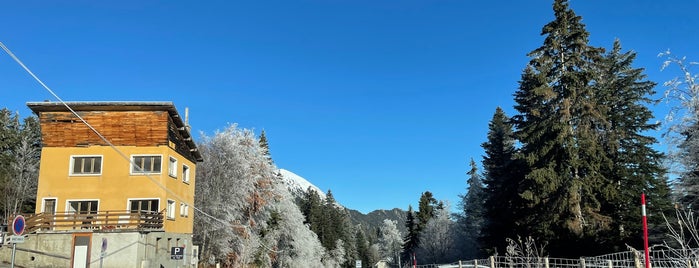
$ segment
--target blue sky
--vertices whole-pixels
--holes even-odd
[[[331,189],[342,205],[365,212],[417,204],[421,192],[429,190],[439,199],[457,203],[459,194],[465,193],[469,158],[480,162],[483,153],[480,144],[486,140],[487,124],[498,105],[512,116],[512,96],[527,60],[526,54],[542,44],[541,27],[553,19],[552,1],[374,0],[328,0],[262,1],[10,1],[0,11],[0,39],[65,101],[173,101],[181,112],[188,106],[193,131],[210,134],[231,124],[267,132],[275,164],[303,176],[324,190]],[[615,37],[620,39],[624,49],[639,53],[634,66],[646,68],[649,79],[660,83],[679,73],[673,68],[660,73],[661,60],[656,54],[666,50],[699,61],[699,1],[613,0],[572,0],[571,5],[587,26],[592,45],[610,47]],[[4,53],[0,57],[0,105],[28,116],[27,101],[55,100]],[[652,107],[662,119],[666,106]]]

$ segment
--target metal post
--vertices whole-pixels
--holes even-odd
[[[650,268],[650,259],[649,255],[648,238],[648,228],[647,224],[646,207],[646,200],[645,195],[643,192],[641,196],[642,202],[642,212],[643,230],[644,240],[645,262],[645,268]]]
[[[13,243],[12,251],[11,256],[11,268],[14,268],[15,261],[16,247],[16,243]]]

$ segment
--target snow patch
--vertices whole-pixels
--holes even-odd
[[[318,187],[314,185],[310,182],[304,178],[290,171],[283,169],[279,169],[279,172],[282,176],[283,180],[285,184],[289,189],[293,193],[304,193],[310,187],[316,191],[323,200],[324,200],[326,196],[324,191],[323,191]]]

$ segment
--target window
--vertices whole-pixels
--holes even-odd
[[[168,198],[167,203],[167,218],[173,220],[175,219],[175,201],[173,200],[169,200]]]
[[[180,202],[180,216],[183,217],[188,217],[189,206],[186,204],[182,202],[181,204]]]
[[[73,212],[79,214],[97,214],[98,210],[98,201],[96,200],[85,200],[81,201],[68,201],[68,210],[69,212]]]
[[[183,164],[182,172],[182,176],[183,182],[188,183],[190,182],[190,168],[188,166],[184,165]]]
[[[129,209],[131,213],[146,212],[158,212],[159,210],[159,199],[132,199],[134,200],[129,200]]]
[[[177,176],[177,170],[178,168],[177,163],[177,159],[173,157],[169,157],[168,172],[169,176],[176,178]]]
[[[157,173],[161,173],[161,167],[162,157],[158,155],[142,155],[140,156],[132,156],[132,165],[131,174]]]
[[[71,156],[71,164],[70,175],[100,175],[101,171],[102,157],[100,156]]]
[[[48,214],[55,214],[56,212],[56,204],[57,200],[55,198],[52,198],[48,199],[43,199],[43,205],[42,212]]]

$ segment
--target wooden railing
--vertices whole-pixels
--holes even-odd
[[[142,211],[138,212],[124,211],[99,211],[92,213],[60,212],[52,214],[45,213],[25,215],[26,227],[25,232],[30,233],[38,231],[59,231],[80,230],[84,229],[106,231],[155,231],[162,230],[163,226],[163,212],[158,212]]]

